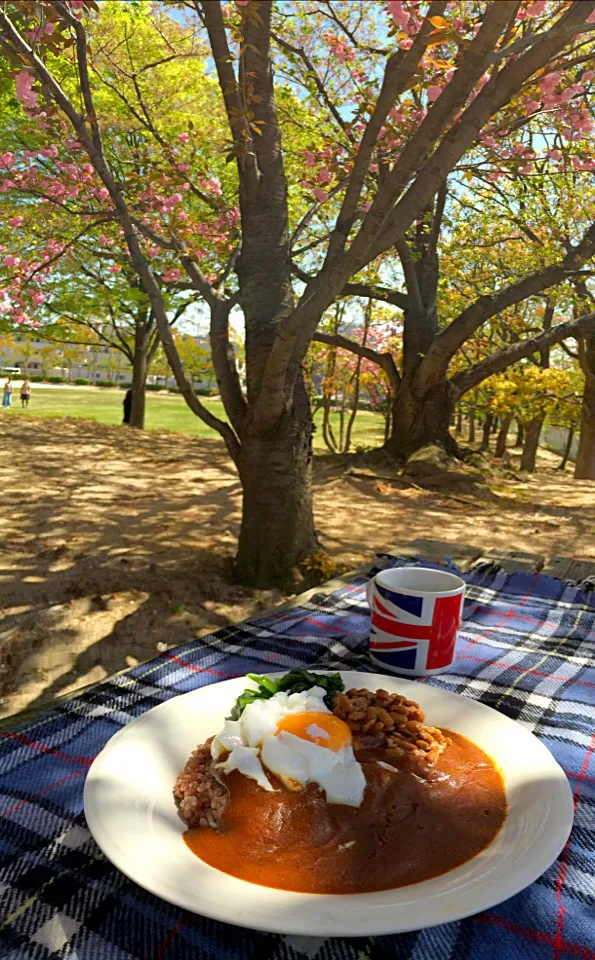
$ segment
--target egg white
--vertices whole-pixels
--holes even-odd
[[[245,707],[239,721],[226,720],[223,729],[214,737],[211,747],[212,758],[216,761],[227,755],[217,766],[226,774],[236,770],[253,779],[265,790],[275,790],[265,772],[264,766],[290,790],[302,790],[310,782],[316,782],[325,793],[328,802],[358,807],[362,804],[366,782],[361,766],[356,760],[351,745],[335,751],[282,730],[277,733],[278,724],[286,716],[305,712],[332,713],[324,702],[325,690],[319,686],[304,692],[291,694],[280,692],[267,700],[257,700]],[[311,724],[307,731],[323,739],[328,737],[327,731],[315,724]]]

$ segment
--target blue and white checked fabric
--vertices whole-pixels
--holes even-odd
[[[575,824],[570,840],[556,863],[531,887],[492,910],[452,924],[396,936],[354,939],[323,939],[273,935],[233,927],[190,914],[159,900],[124,877],[104,858],[88,832],[83,813],[83,785],[87,770],[108,739],[129,720],[178,693],[251,671],[282,670],[296,665],[373,671],[366,652],[369,621],[363,578],[355,579],[331,595],[317,594],[302,606],[231,627],[172,650],[51,709],[0,734],[0,960],[292,960],[487,960],[496,956],[513,960],[595,959],[595,594],[541,575],[508,573],[484,563],[465,576],[469,586],[453,671],[424,681],[484,702],[526,725],[548,746],[569,777],[575,797]],[[378,566],[393,566],[411,562],[385,555]]]

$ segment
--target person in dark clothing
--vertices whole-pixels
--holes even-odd
[[[128,389],[125,395],[123,402],[123,424],[130,424],[132,407],[132,390]]]

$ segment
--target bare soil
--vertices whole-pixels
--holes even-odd
[[[159,651],[254,615],[286,599],[279,591],[252,591],[230,583],[228,576],[240,520],[241,490],[238,477],[220,442],[170,433],[145,433],[73,419],[0,418],[0,717],[98,680],[155,655]],[[432,492],[346,472],[347,458],[316,457],[314,482],[316,522],[322,545],[342,570],[357,566],[379,550],[420,537],[498,548],[595,559],[595,484],[555,470],[559,458],[542,451],[537,475],[521,478],[508,469],[496,471],[484,496],[445,490]]]

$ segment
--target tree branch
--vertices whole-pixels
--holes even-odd
[[[509,307],[541,292],[564,280],[576,270],[579,265],[595,253],[595,223],[593,223],[579,244],[570,250],[560,263],[528,276],[491,296],[483,296],[468,307],[436,337],[421,365],[418,376],[426,382],[430,379],[434,383],[445,375],[452,356],[471,335],[489,319]]]
[[[406,89],[413,77],[424,53],[428,36],[434,29],[429,18],[442,15],[448,4],[442,0],[434,0],[422,25],[416,36],[410,49],[406,52],[400,51],[391,55],[387,60],[381,89],[373,112],[368,122],[359,146],[345,195],[330,242],[326,261],[332,261],[344,248],[359,205],[361,194],[372,156],[379,134],[391,108]]]
[[[228,45],[221,7],[219,0],[201,0],[202,19],[206,27],[212,52],[232,138],[236,151],[240,178],[246,177],[248,187],[255,188],[258,181],[256,161],[254,153],[254,140],[245,115],[245,106],[234,70],[232,55]]]
[[[190,408],[199,418],[223,437],[230,455],[237,465],[239,457],[239,441],[229,424],[213,415],[199,400],[186,376],[174,342],[162,294],[151,268],[144,256],[121,188],[114,178],[105,158],[99,129],[94,111],[95,123],[92,137],[88,132],[84,118],[77,112],[69,98],[48,68],[25,41],[5,12],[0,9],[0,28],[4,37],[25,62],[33,68],[38,79],[46,91],[70,121],[95,170],[106,188],[121,224],[132,261],[153,309],[162,343],[171,368],[181,392]],[[73,27],[77,36],[77,44],[86,43],[85,27],[66,10],[67,17],[75,21]],[[90,88],[86,58],[77,64],[90,94]],[[221,14],[218,3],[209,3],[210,8],[216,6]]]
[[[400,383],[400,376],[390,352],[382,353],[351,340],[339,334],[328,334],[320,332],[316,332],[313,338],[313,342],[318,342],[346,350],[358,356],[369,360],[383,369],[388,377],[393,393],[397,393]]]
[[[380,286],[355,281],[345,283],[338,297],[346,297],[350,296],[361,297],[378,301],[388,303],[404,311],[409,307],[409,299],[405,293]],[[292,263],[292,271],[296,277],[306,283],[310,282],[314,279],[296,264]]]
[[[301,59],[312,78],[323,102],[343,132],[347,135],[347,124],[330,98],[321,79],[318,75],[314,66],[304,49],[293,45],[276,33],[272,31],[271,36],[280,47],[287,52]]]
[[[589,313],[575,320],[567,321],[556,325],[546,332],[536,337],[515,344],[489,357],[467,370],[456,374],[452,377],[450,382],[456,391],[457,399],[492,375],[500,372],[519,360],[523,359],[537,353],[569,337],[580,339],[595,328],[595,313]]]

